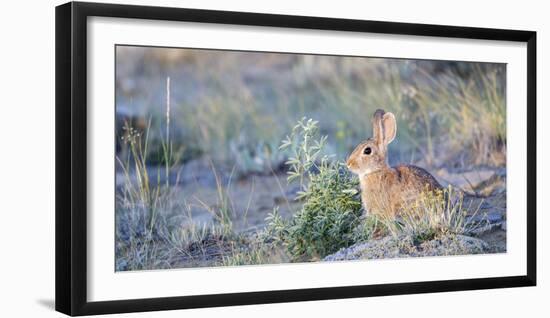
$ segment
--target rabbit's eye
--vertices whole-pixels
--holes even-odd
[[[372,151],[371,147],[367,147],[365,148],[363,153],[366,155],[370,155],[372,152]]]

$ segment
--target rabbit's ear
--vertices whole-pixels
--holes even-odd
[[[377,144],[382,145],[384,141],[384,130],[382,121],[385,113],[384,111],[385,110],[377,109],[373,115],[372,121],[373,133],[373,138]]]
[[[387,145],[393,141],[396,136],[396,132],[397,128],[396,121],[394,114],[390,112],[388,112],[383,115],[382,122],[384,140],[384,144]]]

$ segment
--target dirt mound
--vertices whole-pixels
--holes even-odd
[[[461,235],[445,235],[428,241],[420,242],[415,242],[411,237],[399,237],[387,236],[383,238],[363,243],[358,243],[346,248],[342,249],[335,253],[324,258],[323,261],[357,260],[366,259],[400,258],[405,257],[439,256],[450,255],[481,254],[490,252],[489,245],[484,241],[477,238]]]

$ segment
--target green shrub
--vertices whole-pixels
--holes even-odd
[[[300,194],[300,198],[304,200],[304,204],[302,208],[291,220],[286,241],[289,252],[294,259],[301,259],[305,257],[319,258],[335,252],[343,247],[347,247],[354,243],[353,230],[360,223],[361,209],[361,203],[357,196],[358,180],[342,168],[340,162],[321,166],[318,174],[311,176],[308,187]]]
[[[286,247],[292,259],[296,261],[320,258],[354,243],[354,229],[360,223],[361,209],[361,202],[358,195],[358,179],[349,172],[340,161],[328,161],[328,156],[323,155],[323,148],[327,138],[318,136],[317,122],[310,119],[306,121],[304,117],[294,128],[291,135],[286,138],[281,148],[287,150],[292,155],[287,162],[289,169],[288,182],[299,181],[302,188],[296,199],[304,202],[302,208],[288,221],[283,220],[276,211],[267,218],[268,225],[267,230],[271,237],[282,242]]]

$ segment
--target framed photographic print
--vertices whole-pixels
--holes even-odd
[[[536,98],[536,32],[524,31],[188,9],[71,2],[56,8],[56,310],[71,315],[82,315],[389,295],[526,286],[536,285]]]

